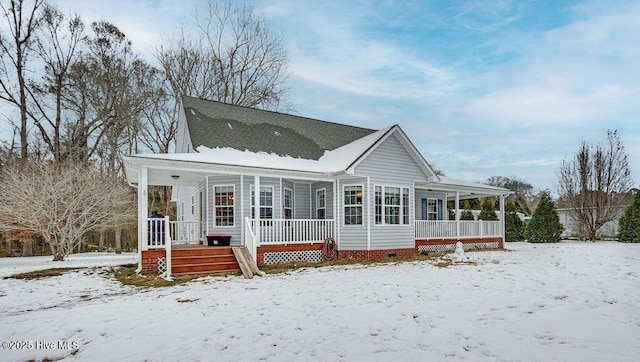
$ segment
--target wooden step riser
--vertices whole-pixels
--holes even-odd
[[[175,276],[189,275],[206,274],[230,273],[235,273],[240,269],[230,269],[228,270],[207,271],[194,271],[177,273],[173,272],[172,275]]]
[[[212,273],[224,271],[236,271],[240,269],[239,265],[236,263],[234,264],[222,264],[200,265],[190,265],[172,266],[172,273],[177,274],[202,273]]]
[[[232,249],[224,247],[225,248],[210,247],[212,248],[183,249],[176,249],[172,250],[172,256],[199,256],[220,255],[233,255]]]
[[[207,256],[195,257],[191,256],[187,257],[172,257],[172,265],[176,266],[178,265],[201,264],[213,264],[229,262],[236,262],[235,256],[229,256],[225,255],[223,256]]]

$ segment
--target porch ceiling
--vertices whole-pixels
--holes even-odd
[[[513,193],[513,192],[507,189],[488,185],[478,184],[460,180],[453,179],[442,176],[440,182],[432,182],[416,183],[415,188],[424,189],[436,191],[445,192],[448,200],[454,200],[457,191],[460,199],[467,199],[487,197],[506,196]]]

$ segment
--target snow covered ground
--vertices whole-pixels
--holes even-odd
[[[640,355],[640,245],[611,243],[567,243],[546,245],[508,244],[509,252],[467,253],[477,265],[456,265],[443,269],[426,262],[365,266],[357,265],[307,269],[249,280],[238,277],[206,277],[176,287],[149,289],[122,286],[101,268],[76,271],[60,276],[36,280],[0,280],[0,340],[5,341],[32,341],[35,347],[25,350],[1,349],[0,361],[37,359],[151,361],[186,360],[246,361],[260,359],[282,361],[386,361],[401,358],[405,360],[576,361],[635,361]],[[0,259],[0,275],[51,267],[45,259],[19,262],[15,259]],[[133,256],[105,257],[108,264],[131,263]],[[70,258],[68,264],[100,265],[100,258],[83,262],[79,256]],[[71,356],[75,344],[79,352]]]

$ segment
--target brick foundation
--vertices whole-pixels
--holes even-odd
[[[339,250],[338,255],[339,259],[371,260],[378,260],[385,259],[393,257],[403,258],[410,257],[416,254],[417,249],[413,248],[404,248],[402,249],[396,249],[374,250],[366,251],[368,250]]]
[[[498,237],[492,238],[478,238],[455,240],[457,239],[438,239],[420,240],[416,240],[415,243],[416,251],[419,245],[443,245],[456,244],[459,240],[464,244],[482,243],[493,242],[498,242],[499,248],[494,250],[502,250],[504,246],[503,243],[502,238]],[[492,250],[491,248],[486,250]]]
[[[165,257],[165,249],[160,249],[158,250],[150,250],[142,251],[141,259],[142,263],[142,271],[141,271],[143,275],[147,275],[158,274],[158,257]]]

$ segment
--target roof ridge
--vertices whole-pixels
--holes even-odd
[[[359,129],[369,131],[379,131],[374,129],[351,125],[337,122],[333,121],[328,121],[315,118],[297,115],[276,111],[268,110],[252,107],[240,105],[202,98],[185,95],[183,95],[182,98],[188,98],[201,101],[216,103],[228,106],[245,109],[253,111],[269,112],[273,114],[294,117],[314,121],[342,126],[350,127],[355,129]]]

